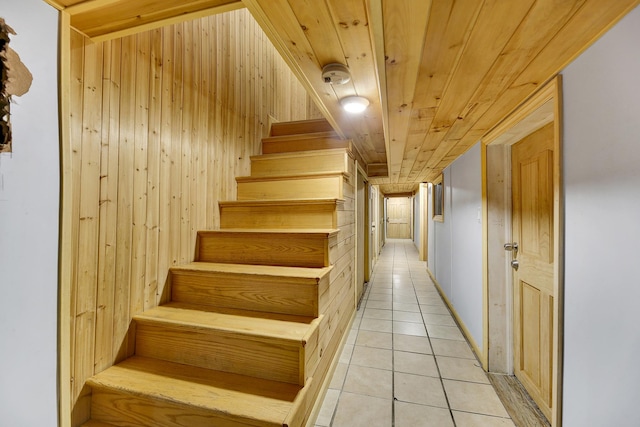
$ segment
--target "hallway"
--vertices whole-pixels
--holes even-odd
[[[426,271],[426,263],[418,260],[418,252],[411,240],[388,240],[377,263],[331,382],[316,422],[316,427],[421,427],[502,427],[514,425]]]

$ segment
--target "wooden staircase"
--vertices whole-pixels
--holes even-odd
[[[93,377],[87,383],[92,388],[91,419],[82,425],[90,427],[113,426],[303,426],[307,421],[340,342],[346,331],[355,306],[352,273],[354,240],[353,184],[354,166],[350,142],[338,139],[325,120],[274,124],[270,137],[263,139],[263,155],[252,157],[251,177],[237,177],[238,201],[219,202],[221,230],[198,232],[195,262],[171,268],[169,277],[170,297],[168,302],[134,317],[132,333],[135,338],[135,350],[132,356]]]

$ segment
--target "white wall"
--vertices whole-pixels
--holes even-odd
[[[17,52],[34,77],[30,92],[15,100],[11,107],[13,130],[13,154],[0,154],[0,293],[0,368],[0,425],[16,427],[25,426],[57,426],[57,271],[59,186],[57,66],[58,13],[41,0],[0,0],[0,14],[17,33],[11,40],[10,46]]]
[[[639,426],[640,370],[638,363],[640,352],[640,276],[639,272],[640,212],[640,51],[637,44],[640,39],[640,9],[637,8],[564,71],[564,173],[565,197],[565,305],[564,427]]]
[[[445,206],[443,223],[430,222],[435,235],[435,247],[430,249],[430,259],[432,259],[435,267],[432,271],[464,324],[480,349],[483,342],[482,311],[482,226],[480,214],[481,202],[481,178],[480,145],[476,145],[458,159],[444,171]]]

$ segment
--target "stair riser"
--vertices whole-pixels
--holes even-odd
[[[344,148],[351,149],[351,142],[335,138],[306,138],[302,137],[299,139],[290,139],[266,138],[262,140],[262,154],[271,154],[308,151]]]
[[[274,136],[295,135],[320,132],[333,132],[332,126],[324,119],[317,119],[313,120],[309,120],[286,122],[276,122],[271,124],[270,135]]]
[[[337,217],[335,205],[312,205],[292,206],[287,204],[279,206],[220,206],[220,220],[221,228],[271,228],[284,229],[307,228],[324,228],[331,229],[337,227]]]
[[[137,427],[208,427],[212,426],[229,427],[246,427],[267,424],[252,424],[225,418],[224,414],[217,414],[210,411],[193,406],[185,405],[127,394],[114,390],[93,388],[91,411],[93,420],[99,420],[116,426]]]
[[[319,172],[347,172],[349,169],[349,158],[348,153],[344,152],[326,153],[328,154],[320,153],[313,155],[304,155],[280,157],[258,156],[252,157],[251,162],[251,176],[257,177],[261,176],[292,175]]]
[[[136,329],[136,355],[215,370],[251,376],[271,380],[303,385],[305,374],[300,368],[304,363],[304,349],[301,342],[295,342],[279,340],[256,340],[238,334],[214,330],[205,330],[195,327],[179,326],[158,322],[138,322]]]
[[[262,233],[248,233],[200,232],[198,241],[197,261],[237,264],[267,265],[301,267],[324,267],[329,266],[329,239],[322,235],[306,235]]]
[[[301,199],[326,198],[343,199],[343,178],[340,174],[335,176],[312,177],[293,179],[267,179],[263,181],[238,181],[237,186],[237,200],[269,200],[292,199],[296,200]]]
[[[318,284],[316,280],[302,279],[294,280],[290,278],[235,274],[213,273],[197,273],[179,271],[171,273],[171,287],[172,301],[225,308],[317,317],[318,313]],[[327,276],[323,281],[329,281]]]

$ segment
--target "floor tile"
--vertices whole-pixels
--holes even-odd
[[[429,334],[429,337],[434,338],[447,339],[451,340],[466,341],[464,337],[460,331],[457,327],[446,326],[434,325],[427,325],[427,329]]]
[[[356,342],[357,346],[371,347],[388,349],[392,349],[393,345],[393,334],[374,331],[361,330],[358,335]]]
[[[509,419],[463,412],[453,411],[453,415],[456,422],[456,427],[515,427],[514,423]]]
[[[423,313],[422,317],[426,325],[430,325],[453,326],[457,326],[452,316],[447,314],[447,315],[427,313]]]
[[[393,307],[393,303],[390,301],[377,301],[371,300],[373,301],[367,301],[366,308],[382,309],[391,310]]]
[[[390,320],[363,318],[360,327],[361,330],[365,330],[383,332],[387,332],[392,333],[392,321]]]
[[[464,358],[475,360],[475,357],[467,342],[444,339],[431,338],[431,345],[432,345],[434,354],[444,356]]]
[[[454,427],[449,409],[420,405],[411,403],[395,401],[395,427]]]
[[[442,378],[465,381],[489,384],[489,381],[484,371],[480,366],[478,361],[470,359],[454,358],[441,356],[437,356],[436,358]]]
[[[427,337],[404,335],[395,334],[393,337],[394,349],[403,351],[427,354],[432,354],[431,346]]]
[[[435,377],[439,376],[438,368],[432,355],[426,354],[408,352],[398,351],[394,351],[393,366],[394,371],[419,375]]]
[[[345,380],[349,365],[346,363],[338,363],[335,369],[330,383],[329,388],[334,389],[341,390],[343,386]]]
[[[374,368],[350,365],[343,387],[343,391],[370,396],[379,397],[388,399],[392,399],[392,371],[383,370]]]
[[[392,425],[392,401],[389,399],[384,399],[343,392],[340,397],[333,422],[332,427],[388,427]]]
[[[508,418],[508,414],[505,409],[492,386],[488,384],[482,384],[460,381],[448,380],[444,379],[443,382],[447,395],[451,409],[467,412]]]
[[[417,297],[414,295],[406,295],[398,294],[396,291],[393,296],[393,302],[397,303],[416,304],[417,304]]]
[[[350,344],[345,344],[339,359],[339,363],[344,363],[349,364],[354,349],[354,345]]]
[[[398,311],[393,311],[393,320],[396,321],[409,322],[422,324],[424,322],[421,314],[416,312]]]
[[[435,295],[423,296],[417,297],[418,303],[422,305],[427,305],[440,306],[445,307],[445,304],[439,294],[433,294]]]
[[[420,306],[420,310],[424,315],[424,313],[439,314],[443,314],[450,315],[450,313],[448,309],[444,306],[425,305],[421,304]]]
[[[331,426],[333,415],[337,405],[340,394],[340,390],[336,390],[328,389],[323,401],[322,405],[315,423],[316,426],[320,426],[327,427]]]
[[[368,300],[369,301],[392,301],[394,297],[390,294],[374,293],[369,295]]]
[[[347,336],[346,344],[354,344],[356,340],[358,334],[358,330],[354,330],[352,329],[349,333],[348,338]]]
[[[400,401],[439,407],[446,408],[448,407],[441,381],[439,378],[402,373],[396,373],[394,377],[394,397]]]
[[[354,348],[353,354],[351,358],[351,365],[363,366],[387,370],[391,370],[393,366],[392,357],[392,351],[385,349],[366,347],[356,345]]]
[[[416,323],[408,322],[393,321],[393,333],[398,334],[418,336],[427,336],[427,331],[424,324],[420,324]]]
[[[400,303],[394,302],[392,306],[393,310],[403,311],[414,312],[420,312],[420,308],[418,304],[416,303],[412,304],[408,303]]]
[[[385,320],[393,320],[393,310],[386,310],[371,308],[366,308],[364,311],[363,318],[369,318]]]

